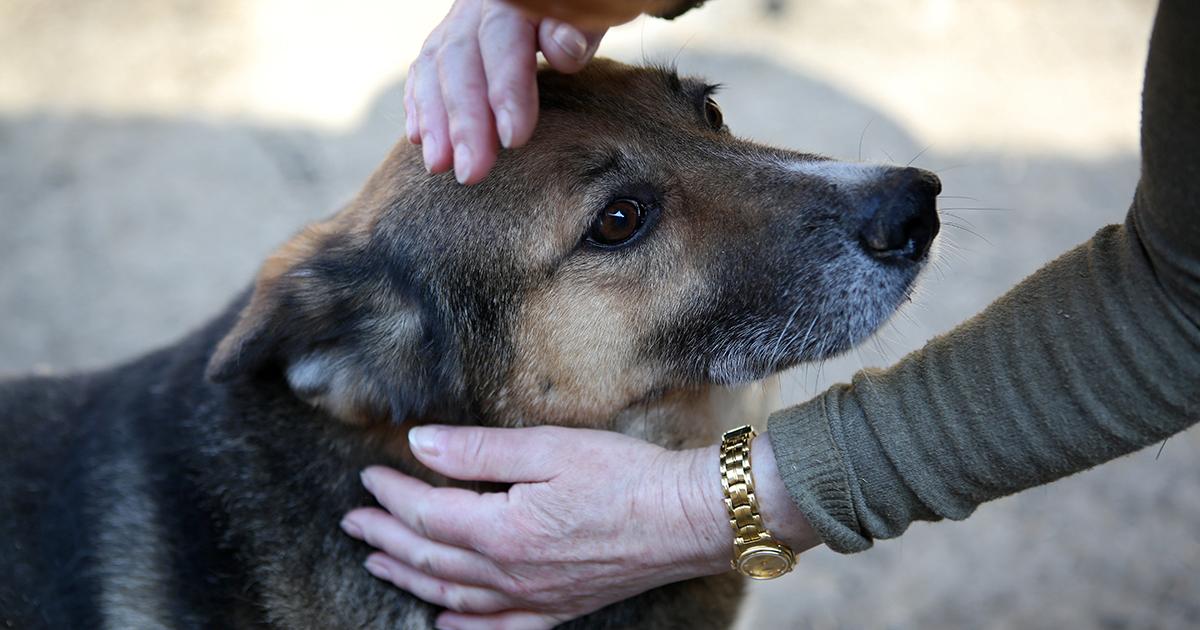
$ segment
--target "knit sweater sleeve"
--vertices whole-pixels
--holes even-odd
[[[875,538],[898,537],[913,520],[965,519],[980,503],[1061,478],[1159,441],[1200,421],[1200,39],[1192,34],[1200,25],[1200,3],[1189,0],[1163,0],[1153,32],[1143,97],[1142,174],[1126,222],[1101,229],[1092,239],[1059,257],[1011,290],[978,315],[887,369],[865,371],[808,402],[773,414],[769,422],[769,437],[786,487],[826,544],[841,553],[867,549]]]

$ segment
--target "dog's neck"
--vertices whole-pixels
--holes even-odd
[[[603,422],[565,422],[556,424],[615,431],[672,449],[694,448],[715,442],[723,429],[739,424],[756,422],[765,417],[772,404],[772,386],[764,383],[736,387],[709,386],[667,390],[630,406]],[[369,447],[379,450],[389,458],[419,467],[408,446],[407,433],[413,427],[429,424],[436,424],[517,427],[537,424],[478,415],[462,408],[457,414],[447,409],[437,415],[411,416],[400,422],[378,422],[360,428]]]

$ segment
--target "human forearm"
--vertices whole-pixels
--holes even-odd
[[[1200,403],[1195,385],[1200,379],[1200,332],[1185,319],[1158,286],[1130,229],[1113,226],[1032,276],[980,315],[886,370],[859,374],[849,386],[838,386],[815,400],[772,417],[775,450],[789,488],[829,546],[844,552],[864,549],[872,538],[899,536],[913,519],[964,518],[980,503],[1071,474],[1155,442],[1194,423]]]
[[[1190,32],[1200,23],[1200,4],[1170,0],[1161,5],[1148,63],[1143,128],[1143,176],[1126,224],[1102,229],[1092,240],[1059,258],[1003,296],[983,313],[911,355],[889,370],[868,372],[806,404],[781,412],[772,419],[772,442],[791,493],[830,547],[843,551],[866,549],[872,538],[898,536],[912,520],[966,517],[979,503],[1079,471],[1150,444],[1195,423],[1200,409],[1200,234],[1200,133],[1195,120],[1200,107],[1200,46]]]

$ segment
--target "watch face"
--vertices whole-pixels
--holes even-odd
[[[749,549],[738,558],[738,568],[741,573],[753,579],[769,579],[784,574],[792,568],[792,559],[778,549],[767,547]]]

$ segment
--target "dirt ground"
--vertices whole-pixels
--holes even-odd
[[[327,215],[353,193],[404,129],[400,93],[404,72],[446,2],[122,0],[106,2],[0,0],[0,374],[98,367],[169,342],[210,317],[247,283],[265,254],[305,222]],[[719,101],[735,134],[846,159],[907,162],[939,171],[945,186],[941,256],[914,305],[861,350],[820,366],[802,367],[780,378],[784,404],[804,400],[866,365],[885,365],[970,316],[1033,270],[1125,213],[1138,172],[1137,131],[1141,74],[1154,3],[1140,0],[957,2],[950,0],[717,0],[672,24],[642,19],[611,33],[601,53],[628,61],[675,61],[681,70],[726,84]],[[1200,435],[1192,430],[1099,469],[983,506],[966,522],[916,525],[903,537],[850,557],[819,549],[804,555],[794,575],[752,587],[741,628],[1200,628]]]

